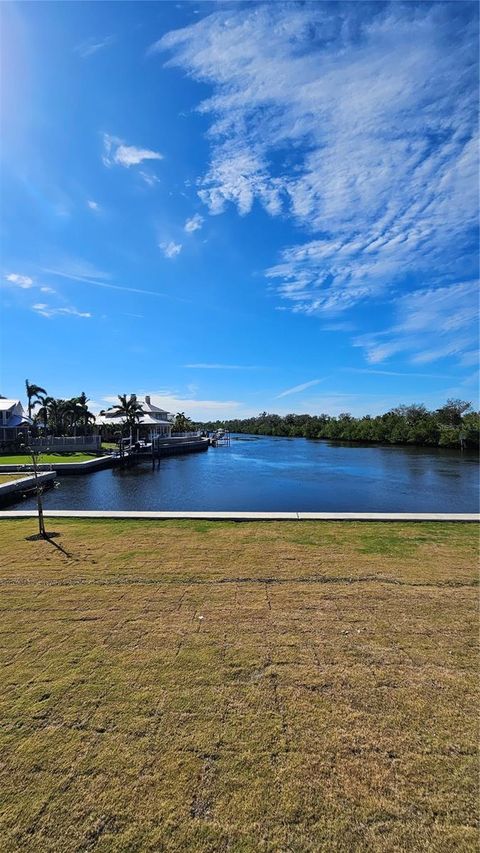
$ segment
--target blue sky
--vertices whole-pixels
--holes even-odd
[[[85,391],[97,410],[120,393],[149,393],[170,411],[184,410],[197,419],[248,416],[262,411],[379,413],[401,402],[423,402],[433,408],[452,395],[477,402],[478,254],[478,20],[476,3],[437,3],[57,3],[2,3],[2,218],[1,233],[2,357],[1,394],[20,397],[26,377],[61,398]]]

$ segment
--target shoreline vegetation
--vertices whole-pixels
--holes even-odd
[[[197,430],[212,431],[223,429],[233,433],[279,437],[295,437],[376,444],[478,449],[480,434],[480,412],[474,411],[470,402],[450,397],[439,409],[429,410],[423,403],[401,404],[382,415],[355,417],[346,411],[334,417],[325,412],[318,415],[291,413],[283,416],[265,411],[253,418],[195,422],[183,412],[177,413],[173,424],[173,432],[188,432]],[[88,408],[89,399],[85,393],[67,400],[47,396],[44,389],[25,380],[29,415],[33,419],[32,430],[35,435],[49,434],[75,436],[78,429],[84,437],[95,432],[95,416]],[[125,435],[138,425],[140,407],[135,395],[119,395],[120,404],[116,406],[124,416],[114,428]],[[111,424],[100,426],[103,448],[114,446]],[[20,449],[12,442],[3,450],[8,456]]]
[[[297,437],[338,441],[454,448],[466,447],[474,449],[479,447],[480,413],[471,410],[471,404],[463,400],[449,399],[443,407],[430,412],[423,404],[401,405],[382,415],[376,416],[353,417],[350,413],[341,413],[336,418],[329,415],[289,414],[283,416],[264,412],[253,418],[206,422],[198,425],[207,430],[226,429],[233,433],[278,437]]]
[[[474,525],[386,523],[262,522],[47,520],[51,541],[36,541],[34,519],[0,522],[3,657],[3,682],[0,832],[4,851],[144,850],[149,851],[297,851],[474,850],[476,843],[478,722],[472,710],[478,706],[477,664],[477,531]]]

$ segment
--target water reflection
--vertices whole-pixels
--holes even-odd
[[[60,477],[62,488],[45,494],[45,507],[71,509],[285,511],[472,512],[478,510],[478,462],[475,454],[447,449],[373,446],[308,440],[258,437],[243,437],[228,447],[211,449],[207,452],[162,460],[161,465],[153,470],[150,461],[128,469],[105,470],[83,477]],[[31,499],[24,502],[25,507],[34,506]]]

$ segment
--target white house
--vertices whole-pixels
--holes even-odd
[[[142,409],[142,413],[135,429],[137,433],[137,439],[140,432],[144,435],[147,434],[150,439],[154,437],[171,437],[173,415],[151,403],[151,398],[147,395],[144,402],[141,402]],[[124,416],[113,409],[109,409],[102,414],[96,417],[96,424],[114,427],[119,424],[124,420]]]
[[[11,441],[15,439],[19,429],[24,428],[28,428],[32,423],[28,416],[23,408],[21,401],[12,399],[4,399],[0,398],[0,441]]]

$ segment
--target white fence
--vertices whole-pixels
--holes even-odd
[[[43,437],[31,440],[31,446],[36,449],[41,450],[54,450],[58,452],[72,452],[76,451],[99,452],[101,448],[101,435],[91,435],[89,436],[51,436]]]

